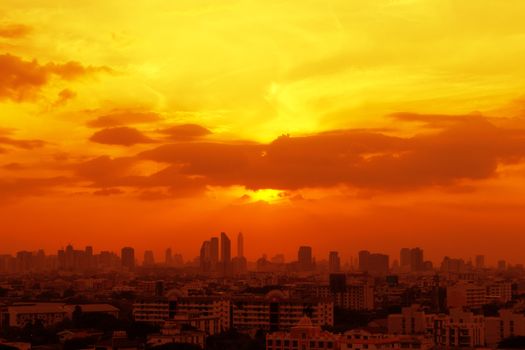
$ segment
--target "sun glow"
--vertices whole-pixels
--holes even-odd
[[[283,191],[274,189],[261,189],[259,190],[253,191],[248,194],[253,201],[263,201],[269,203],[274,203],[279,202],[284,200]]]

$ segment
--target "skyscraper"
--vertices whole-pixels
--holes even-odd
[[[237,237],[237,255],[236,257],[232,259],[232,271],[234,275],[241,275],[247,272],[247,261],[245,257],[244,256],[244,238],[242,232],[239,232],[238,236]]]
[[[309,271],[313,270],[313,266],[312,249],[310,246],[300,246],[298,252],[298,260],[299,270],[302,271]]]
[[[329,259],[328,257],[329,265],[329,272],[331,273],[335,273],[340,272],[340,258],[337,251],[331,251],[329,254]]]
[[[384,274],[388,273],[389,269],[389,256],[384,254],[376,253],[371,253],[368,251],[359,251],[359,270],[361,271],[368,272],[376,274]]]
[[[144,255],[143,266],[153,266],[155,263],[154,259],[154,255],[153,251],[149,250],[144,251]]]
[[[220,242],[221,246],[221,272],[223,276],[227,277],[232,275],[231,262],[231,242],[226,233],[222,232],[221,233],[221,238]]]
[[[123,247],[121,251],[121,263],[122,267],[129,270],[133,270],[135,266],[135,261],[134,248],[130,247]]]
[[[362,271],[368,271],[369,269],[369,264],[370,252],[365,250],[363,250],[358,253],[358,262],[359,270]]]
[[[165,252],[165,265],[168,266],[172,266],[173,264],[173,257],[171,248],[167,248]]]
[[[204,241],[201,246],[200,251],[200,266],[201,272],[207,273],[206,272],[211,272],[211,242],[209,241]]]
[[[411,271],[420,271],[424,270],[424,263],[423,250],[417,247],[410,250],[410,256],[411,260],[410,261]]]
[[[210,254],[211,268],[214,272],[219,270],[218,263],[219,265],[219,239],[216,237],[212,237],[210,240]]]
[[[242,232],[239,232],[237,239],[237,257],[244,257],[244,238]]]
[[[407,269],[410,267],[411,263],[411,249],[409,248],[402,248],[400,251],[400,267],[403,268]]]
[[[402,271],[406,272],[411,271],[415,272],[416,271],[420,271],[424,270],[424,259],[423,250],[417,247],[412,249],[408,248],[402,248],[400,252],[400,266]]]
[[[485,266],[485,256],[483,255],[477,255],[475,259],[476,267],[478,269],[483,269]]]
[[[94,268],[95,262],[94,264],[93,247],[91,246],[86,246],[85,249],[85,265],[83,268],[87,269],[91,269]]]

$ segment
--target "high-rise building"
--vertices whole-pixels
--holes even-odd
[[[363,250],[358,253],[358,257],[359,261],[358,262],[359,270],[362,271],[367,271],[369,270],[369,266],[370,252],[365,250]]]
[[[422,271],[424,268],[424,263],[423,250],[417,247],[410,250],[410,263],[411,271]]]
[[[410,267],[411,263],[411,249],[409,248],[402,248],[400,252],[400,267],[406,269],[407,269]]]
[[[239,232],[237,239],[237,257],[244,257],[244,238],[242,232]]]
[[[298,252],[298,266],[300,271],[309,271],[313,270],[313,265],[312,248],[309,246],[300,246]]]
[[[153,266],[155,263],[154,259],[154,255],[153,251],[149,250],[144,251],[144,255],[143,266]]]
[[[340,272],[340,264],[341,266],[340,258],[337,251],[331,251],[329,254],[329,259],[328,257],[329,265],[329,272],[331,273],[335,273]]]
[[[221,232],[221,241],[220,239],[221,247],[221,272],[223,276],[231,276],[232,274],[231,261],[231,242],[228,236],[223,232]]]
[[[200,268],[202,272],[210,272],[212,267],[211,264],[212,264],[211,259],[211,242],[209,241],[204,241],[201,246],[200,253]]]
[[[477,255],[475,259],[476,268],[479,269],[483,269],[485,266],[485,256],[483,255]]]
[[[385,254],[373,253],[375,254],[370,254],[369,259],[369,272],[384,275],[388,273],[389,269],[389,256]]]
[[[95,267],[93,251],[93,247],[91,246],[86,246],[85,251],[85,264],[84,268],[87,269],[92,269]]]
[[[210,240],[210,254],[211,268],[214,272],[219,270],[219,265],[218,267],[219,261],[219,238],[217,237],[212,237]]]
[[[65,251],[65,269],[68,270],[73,270],[74,268],[74,249],[72,245],[70,244],[68,244]]]
[[[134,248],[130,247],[123,247],[121,251],[121,263],[122,267],[129,270],[133,270],[135,266],[135,259]]]
[[[424,259],[423,250],[417,247],[412,249],[408,248],[402,248],[400,252],[400,266],[401,270],[405,272],[412,271],[412,272],[419,271],[424,271]]]
[[[389,256],[384,254],[375,253],[371,253],[368,251],[359,251],[359,270],[365,272],[369,272],[375,274],[387,274],[389,270]]]
[[[167,248],[165,252],[165,265],[168,266],[172,266],[173,264],[173,259],[172,250],[171,248]]]

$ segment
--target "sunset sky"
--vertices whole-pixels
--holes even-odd
[[[134,245],[140,257],[144,249],[155,249],[157,261],[168,246],[190,259],[197,255],[201,241],[224,230],[232,236],[244,231],[248,258],[285,253],[287,260],[295,259],[298,245],[311,244],[318,259],[326,258],[329,250],[338,250],[345,262],[363,248],[391,254],[394,260],[402,246],[422,246],[427,257],[438,263],[443,255],[466,258],[485,253],[490,264],[500,257],[512,263],[525,263],[525,25],[525,2],[521,0],[262,0],[104,0],[2,0],[0,4],[0,254],[44,248],[51,253],[71,242],[76,248],[91,244],[96,251]]]

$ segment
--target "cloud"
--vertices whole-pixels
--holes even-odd
[[[76,174],[81,177],[90,180],[96,187],[114,187],[119,186],[121,179],[127,177],[136,162],[133,158],[118,158],[114,159],[108,156],[101,156],[78,164],[74,168]]]
[[[206,128],[196,124],[183,124],[181,125],[177,125],[161,130],[159,132],[167,135],[174,140],[186,140],[198,138],[206,136],[212,133]]]
[[[342,185],[364,189],[388,191],[407,191],[432,186],[452,186],[463,180],[479,180],[496,176],[498,164],[520,162],[525,155],[525,131],[496,127],[484,117],[463,117],[436,132],[409,137],[388,136],[378,132],[354,131],[339,131],[299,137],[282,136],[268,144],[230,144],[206,142],[182,143],[163,145],[139,154],[138,158],[173,164],[181,175],[203,177],[208,185],[221,186],[241,185],[254,190],[268,188],[290,190],[313,187],[330,187]],[[431,118],[448,120],[448,116],[432,116]]]
[[[26,25],[20,24],[2,24],[4,25],[0,25],[0,37],[6,38],[15,39],[21,38],[26,36],[34,29],[31,27]]]
[[[191,196],[204,193],[209,186],[227,187],[240,185],[252,190],[267,189],[276,189],[294,193],[301,189],[346,186],[369,194],[385,192],[415,191],[420,189],[439,188],[444,191],[475,190],[476,181],[497,177],[500,164],[516,164],[522,162],[525,156],[525,130],[498,127],[482,116],[456,116],[436,115],[417,117],[436,121],[440,127],[429,132],[411,137],[391,136],[379,130],[339,130],[298,137],[283,135],[269,143],[234,143],[187,140],[158,146],[130,157],[114,158],[103,156],[75,165],[75,175],[99,189],[96,194],[114,194],[112,188],[129,188],[125,193],[137,193],[139,198],[147,200]],[[156,169],[150,165],[153,160],[164,169],[145,175],[144,169]]]
[[[180,173],[177,166],[169,166],[166,168],[149,175],[137,175],[135,168],[140,161],[139,159],[130,157],[126,158],[112,158],[108,156],[101,156],[76,165],[75,168],[76,175],[91,182],[91,186],[101,188],[94,193],[98,195],[117,194],[113,189],[119,187],[128,187],[137,190],[139,199],[160,199],[189,196],[204,192],[207,186],[205,181],[202,177],[190,176]]]
[[[71,183],[71,179],[64,177],[51,177],[47,178],[14,178],[0,179],[0,201],[9,200],[22,197],[23,196],[37,196],[46,195],[58,187],[67,185]]]
[[[101,196],[107,196],[116,195],[124,193],[125,192],[120,189],[116,188],[103,188],[99,190],[93,192],[94,195]]]
[[[40,140],[25,140],[15,139],[11,137],[4,134],[0,133],[0,144],[10,146],[17,148],[30,150],[33,149],[42,147],[46,144],[44,141]]]
[[[93,74],[99,72],[110,72],[111,70],[105,67],[98,67],[84,66],[77,62],[68,62],[64,64],[50,63],[43,65],[39,64],[36,60],[30,61],[23,60],[22,58],[8,54],[0,55],[0,101],[8,99],[16,101],[22,101],[34,99],[41,88],[47,84],[53,75],[66,80],[72,80],[84,76]]]
[[[137,144],[144,143],[150,143],[154,141],[148,137],[138,130],[134,128],[128,127],[114,127],[112,128],[108,128],[98,131],[91,136],[90,141],[103,144],[115,145],[130,146]]]
[[[144,123],[155,122],[161,120],[161,118],[157,113],[151,112],[144,112],[129,110],[119,110],[113,112],[109,114],[103,115],[96,118],[87,122],[87,126],[94,128],[106,128],[110,127],[123,126],[133,124],[139,124]]]
[[[60,106],[65,104],[70,100],[74,99],[76,97],[76,93],[72,90],[68,89],[64,89],[59,92],[58,97],[54,104],[56,106]]]
[[[11,163],[5,164],[0,168],[11,171],[15,171],[24,170],[25,168],[23,165],[17,162],[13,162]]]

